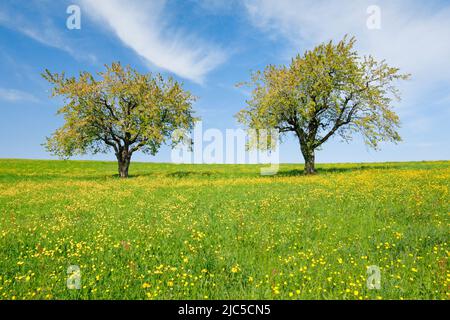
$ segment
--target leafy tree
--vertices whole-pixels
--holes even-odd
[[[98,73],[98,80],[88,72],[81,72],[78,78],[65,76],[65,74],[53,74],[46,69],[42,76],[53,85],[52,96],[62,96],[65,104],[57,113],[64,116],[65,123],[47,140],[45,145],[47,150],[63,158],[68,158],[76,154],[99,153],[105,153],[112,149],[115,153],[118,161],[119,176],[123,178],[128,177],[128,170],[133,153],[139,150],[147,154],[155,155],[163,143],[175,144],[186,141],[184,135],[179,135],[175,138],[171,138],[172,133],[178,129],[190,131],[197,119],[193,115],[192,104],[195,99],[188,91],[183,90],[182,85],[171,78],[166,80],[161,75],[141,74],[130,67],[122,67],[120,63],[113,63],[106,67],[106,71]]]
[[[390,105],[393,100],[400,100],[399,92],[394,85],[395,80],[407,80],[410,75],[399,73],[399,69],[388,66],[385,61],[378,62],[371,56],[360,57],[354,49],[355,38],[345,38],[336,44],[331,41],[319,45],[302,56],[298,55],[292,59],[290,66],[267,66],[264,70],[253,73],[251,81],[240,85],[248,85],[253,88],[252,97],[247,103],[247,107],[236,114],[239,121],[254,130],[269,129],[277,129],[282,135],[291,131],[297,136],[305,163],[305,174],[315,173],[315,151],[334,135],[338,135],[345,141],[351,140],[353,133],[361,133],[369,146],[376,149],[381,141],[399,142],[401,138],[396,130],[399,126],[399,118]]]

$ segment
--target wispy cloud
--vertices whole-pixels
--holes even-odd
[[[14,89],[0,88],[0,100],[10,102],[21,102],[19,101],[31,102],[35,103],[39,102],[39,99],[30,93],[19,90]]]
[[[19,32],[36,41],[46,46],[61,50],[67,53],[77,60],[82,61],[86,61],[92,63],[96,63],[97,59],[95,55],[76,48],[73,39],[69,39],[63,31],[63,27],[56,27],[49,13],[36,10],[35,14],[31,19],[17,10],[12,10],[11,7],[4,6],[0,6],[0,25]],[[32,7],[36,5],[36,3],[32,1],[28,4]]]
[[[195,82],[201,83],[207,74],[227,59],[226,53],[215,45],[208,43],[189,33],[185,30],[178,29],[170,25],[169,18],[164,14],[165,0],[146,1],[142,0],[81,0],[84,11],[97,20],[105,23],[111,29],[124,44],[131,48],[148,62],[158,67]]]
[[[253,24],[262,29],[282,37],[288,40],[293,50],[301,51],[319,42],[342,38],[344,34],[355,35],[358,40],[358,49],[365,54],[372,54],[380,59],[386,59],[390,64],[400,67],[403,71],[411,73],[416,84],[432,86],[442,81],[450,81],[450,44],[448,40],[450,27],[450,7],[444,7],[437,1],[400,0],[394,1],[375,1],[381,10],[381,30],[372,30],[366,27],[366,22],[369,16],[367,8],[375,2],[371,0],[358,1],[350,0],[333,1],[313,0],[244,0],[247,12]]]
[[[228,13],[233,12],[234,8],[235,10],[238,5],[240,5],[240,0],[190,0],[193,2],[197,5],[202,9],[209,13],[220,14]]]

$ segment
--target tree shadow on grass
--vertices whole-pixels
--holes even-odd
[[[393,169],[397,169],[404,168],[400,165],[395,165],[389,164],[391,165],[381,165],[377,166],[369,165],[358,165],[347,167],[316,168],[316,174],[340,173],[368,170],[380,170]],[[276,175],[281,176],[304,176],[305,174],[303,169],[293,169],[295,170],[281,171]]]
[[[143,173],[135,173],[129,174],[127,178],[123,179],[123,180],[139,178],[140,177],[149,177],[156,176],[156,173],[154,172],[147,172]],[[122,179],[119,174],[114,174],[107,177],[110,178],[122,180]]]
[[[154,171],[156,172],[146,172],[129,174],[128,179],[131,179],[141,177],[154,177],[159,176],[175,178],[201,177],[207,177],[211,176],[214,172],[209,172],[201,171],[197,172],[193,171],[185,171],[167,172],[169,173]],[[118,174],[115,174],[111,176],[118,179],[120,178]]]
[[[214,172],[206,171],[201,171],[197,172],[193,171],[176,171],[178,172],[174,172],[166,174],[166,176],[170,177],[181,178],[185,178],[194,176],[197,177],[208,177],[212,175],[213,173]]]
[[[27,181],[52,181],[59,180],[86,181],[97,181],[101,182],[121,179],[118,173],[113,174],[109,173],[78,174],[68,174],[64,173],[60,174],[50,174],[46,173],[38,174],[28,174],[26,173],[22,174],[9,173],[5,174],[0,174],[0,182],[9,180],[16,181],[24,180]],[[143,172],[141,173],[137,172],[129,175],[128,179],[143,177],[157,176],[159,174],[156,172]]]

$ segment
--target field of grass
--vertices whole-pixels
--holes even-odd
[[[185,165],[133,163],[130,169],[132,177],[126,181],[116,178],[116,163],[107,162],[0,160],[0,299],[401,299],[449,299],[449,212],[450,162],[437,162],[319,165],[319,175],[302,176],[302,165],[282,165],[280,173],[273,177],[259,175],[259,165]],[[377,265],[381,272],[381,289],[369,290],[366,285],[367,266]],[[81,289],[68,290],[67,285],[67,268],[72,265],[80,266]]]

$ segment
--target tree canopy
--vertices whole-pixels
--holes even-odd
[[[137,151],[141,151],[147,154],[155,155],[163,143],[174,145],[185,141],[184,137],[179,134],[175,140],[171,136],[176,129],[191,131],[196,120],[191,104],[196,100],[191,93],[183,89],[181,84],[171,78],[165,79],[159,74],[141,74],[130,66],[124,67],[119,63],[113,63],[103,72],[99,72],[97,79],[90,72],[81,72],[78,77],[66,77],[64,73],[58,74],[45,70],[42,76],[53,85],[52,96],[60,96],[64,98],[65,105],[59,109],[58,113],[64,116],[64,125],[48,138],[45,145],[48,150],[62,158],[67,158],[77,154],[98,153],[113,150],[119,163],[119,176],[128,177],[128,169],[132,154]]]
[[[307,174],[314,172],[315,150],[323,145],[332,135],[337,135],[346,141],[351,140],[354,133],[361,133],[369,147],[377,148],[381,141],[399,142],[401,138],[397,130],[400,123],[399,118],[392,108],[392,101],[400,99],[399,91],[393,83],[397,80],[405,80],[409,78],[409,74],[402,74],[398,68],[391,67],[384,61],[377,61],[371,56],[359,56],[354,48],[355,38],[346,37],[337,43],[330,42],[321,44],[315,48],[293,58],[289,66],[279,66],[269,65],[264,70],[253,73],[251,81],[243,84],[253,88],[251,99],[247,101],[247,107],[237,114],[238,120],[250,128],[258,130],[276,128],[281,134],[292,132],[297,136],[305,162],[305,170]]]

